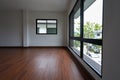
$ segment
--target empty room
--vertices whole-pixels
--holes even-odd
[[[119,55],[120,49],[120,35],[119,37],[120,31],[120,9],[119,11],[120,4],[120,0],[0,0],[0,80],[119,80],[120,78],[120,53]]]

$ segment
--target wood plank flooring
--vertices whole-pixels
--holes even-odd
[[[85,78],[83,78],[82,74],[78,68],[73,60],[68,53],[68,51],[64,48],[0,48],[0,80],[85,80]]]

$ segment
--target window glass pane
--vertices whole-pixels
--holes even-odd
[[[55,20],[47,20],[47,23],[52,23],[56,24],[57,21]]]
[[[47,28],[56,28],[56,24],[47,24]]]
[[[56,28],[47,28],[47,33],[51,34],[56,33]]]
[[[103,5],[103,0],[85,0],[84,7],[84,38],[98,39],[102,39],[102,15],[103,11],[102,13],[103,9],[102,7]]]
[[[71,47],[80,57],[80,41],[76,40],[71,40]]]
[[[46,20],[37,20],[37,23],[45,23],[46,25]]]
[[[84,43],[84,49],[83,53],[84,51],[83,58],[95,71],[97,71],[101,76],[101,61],[102,53],[101,55],[102,51],[102,46],[97,45],[89,43]]]
[[[46,33],[47,32],[46,25],[47,24],[38,24],[37,29],[38,29],[38,33]]]
[[[74,37],[80,37],[80,7],[76,13],[75,12],[74,19]]]

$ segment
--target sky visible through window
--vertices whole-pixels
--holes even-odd
[[[103,0],[97,0],[85,11],[84,12],[84,16],[85,14],[84,20],[84,24],[89,21],[90,22],[94,22],[102,25],[102,15],[103,11],[102,8],[103,4]],[[75,19],[75,23],[76,22],[80,21],[80,15],[79,17]],[[98,8],[99,6],[99,10]],[[93,18],[93,16],[94,16],[94,17]]]
[[[102,11],[103,2],[102,1],[104,0],[96,0],[84,13],[85,17],[84,18],[84,24],[89,21],[90,22],[94,22],[102,25],[102,15],[103,11],[102,13],[103,9]],[[99,9],[98,10],[98,8],[99,8]]]

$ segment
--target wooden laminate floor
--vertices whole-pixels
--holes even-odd
[[[0,80],[85,80],[82,75],[78,68],[77,67],[75,63],[70,56],[65,48],[0,48]]]

